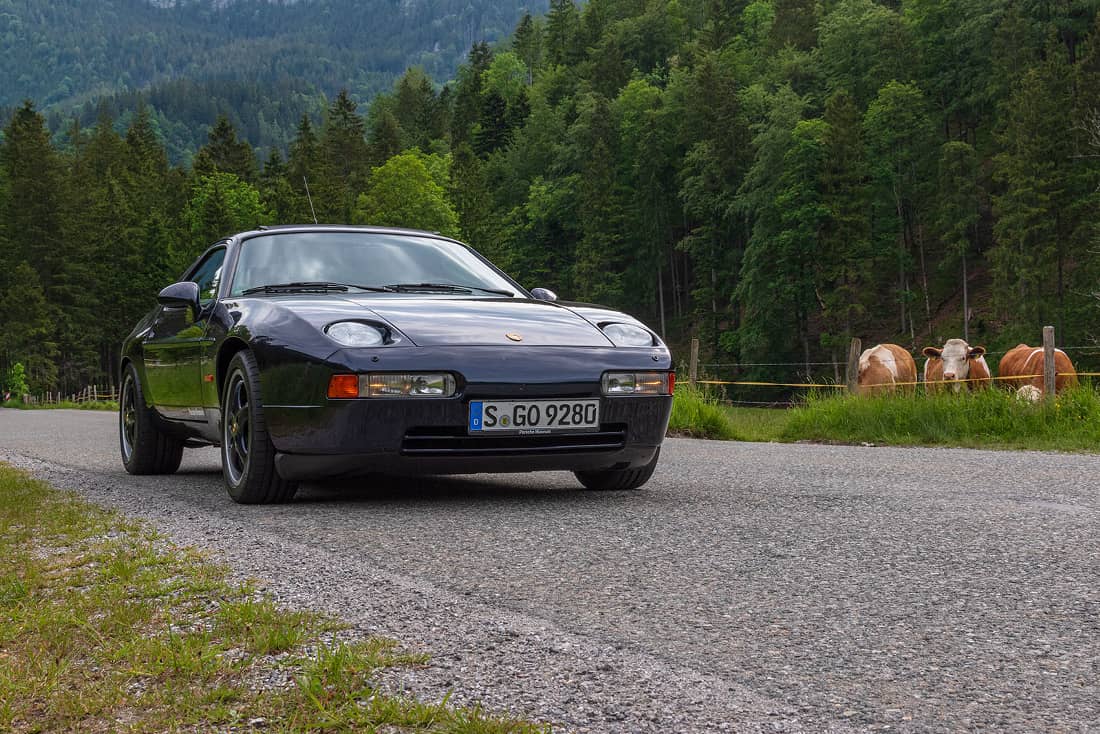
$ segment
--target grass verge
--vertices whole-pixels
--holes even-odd
[[[371,684],[375,673],[385,667],[424,665],[426,658],[401,652],[393,640],[352,640],[337,621],[317,614],[283,609],[248,586],[231,583],[226,570],[191,550],[175,548],[148,528],[98,508],[0,463],[0,684],[0,731],[143,732],[265,729],[270,731],[381,730],[388,732],[524,733],[549,730],[522,721],[488,715],[479,710],[427,704],[383,694]]]
[[[703,389],[685,383],[676,386],[673,398],[673,405],[668,430],[671,435],[724,440],[737,440],[741,438],[731,422],[727,413],[718,403],[716,399]]]
[[[29,403],[25,404],[21,401],[10,400],[0,403],[0,407],[6,408],[26,410],[67,409],[111,411],[118,411],[120,405],[115,401],[96,401],[76,402],[64,401],[57,403]]]
[[[1058,395],[1052,404],[1033,404],[1017,399],[1013,392],[989,390],[972,393],[950,394],[811,397],[803,406],[787,411],[786,424],[778,433],[778,440],[907,445],[939,445],[968,447],[1072,451],[1100,451],[1100,394],[1088,385]]]

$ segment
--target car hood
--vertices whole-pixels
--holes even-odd
[[[345,296],[342,300],[362,308],[364,317],[372,313],[398,330],[417,346],[481,345],[607,347],[612,345],[599,328],[570,309],[543,301],[499,298],[484,299],[443,297],[405,298]]]

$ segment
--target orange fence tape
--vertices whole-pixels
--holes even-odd
[[[770,387],[809,388],[835,388],[846,389],[848,385],[839,383],[790,383],[746,381],[696,380],[695,384]],[[1014,381],[1027,380],[1044,376],[1040,374],[1028,375],[980,378],[970,378],[946,381],[937,381],[930,383],[924,381],[908,382],[899,382],[888,385],[883,384],[875,385],[869,387],[905,386],[926,385],[946,385],[958,383],[996,381]],[[1076,372],[1074,373],[1057,373],[1057,376],[1100,377],[1100,372]]]

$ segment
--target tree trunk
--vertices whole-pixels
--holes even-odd
[[[660,336],[664,341],[666,332],[665,319],[665,305],[663,279],[663,267],[658,260],[657,286],[660,330]]]
[[[968,332],[969,318],[968,287],[967,258],[964,250],[962,258],[963,318],[963,339],[969,344],[969,330]]]
[[[675,251],[670,251],[670,264],[671,284],[674,316],[678,317],[681,315],[679,299],[679,291],[678,276],[675,259]]]
[[[920,224],[916,224],[916,239],[918,246],[920,260],[923,296],[926,312],[926,323],[929,337],[932,338],[932,325],[930,301],[927,273],[925,258],[925,252],[923,234],[923,228]]]

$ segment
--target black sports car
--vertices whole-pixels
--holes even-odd
[[[653,473],[669,418],[674,382],[669,351],[656,335],[631,316],[596,306],[561,302],[547,289],[525,290],[465,244],[432,233],[386,228],[304,226],[265,228],[233,236],[209,248],[180,280],[159,292],[159,305],[139,322],[123,345],[120,410],[120,445],[125,469],[134,474],[171,473],[178,468],[184,447],[220,444],[225,482],[232,499],[247,504],[291,499],[300,480],[372,473],[427,474],[569,470],[589,489],[635,489]]]

